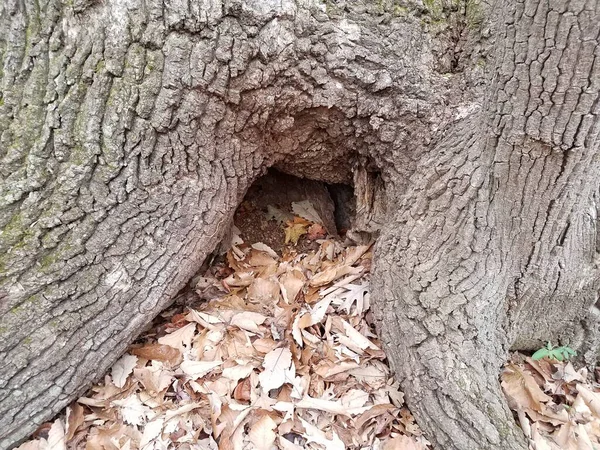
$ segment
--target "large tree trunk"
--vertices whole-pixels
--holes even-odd
[[[10,447],[60,410],[106,370],[147,323],[166,306],[219,242],[248,186],[271,165],[294,174],[332,182],[347,182],[365,172],[364,162],[381,172],[388,211],[377,247],[374,300],[386,349],[418,420],[439,449],[527,448],[499,392],[497,373],[509,347],[530,348],[552,339],[593,350],[594,324],[589,311],[596,299],[596,199],[598,188],[599,74],[597,2],[499,1],[488,9],[473,2],[428,2],[429,7],[299,1],[235,0],[191,2],[152,0],[58,1],[6,0],[0,6],[1,95],[0,118],[0,448]],[[376,224],[377,195],[368,195],[357,210]]]

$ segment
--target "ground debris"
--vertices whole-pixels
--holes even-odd
[[[550,358],[536,360],[516,352],[505,366],[501,376],[501,384],[510,406],[517,416],[519,423],[530,443],[530,448],[536,450],[592,450],[600,447],[600,386],[588,372],[586,368],[576,370],[571,362],[554,360]]]
[[[248,245],[237,238],[221,267],[208,271],[198,284],[205,298],[210,293],[208,301],[164,312],[162,320],[133,344],[127,354],[117,361],[103,382],[70,406],[52,423],[47,424],[44,435],[23,444],[20,449],[152,450],[159,449],[269,450],[274,449],[426,449],[429,445],[403,402],[403,397],[386,364],[381,345],[368,321],[371,246],[345,246],[333,239],[316,239],[316,250],[301,254],[295,246],[284,247],[281,255],[262,242]],[[306,204],[298,209],[306,216],[316,215]]]

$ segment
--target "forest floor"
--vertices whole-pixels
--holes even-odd
[[[149,328],[114,365],[103,381],[67,408],[58,418],[41,426],[31,440],[21,445],[20,450],[76,449],[99,450],[163,450],[326,449],[421,450],[431,448],[405,404],[375,332],[369,306],[369,271],[372,259],[372,245],[352,245],[327,237],[318,215],[308,201],[293,205],[293,214],[271,207],[266,218],[270,244],[245,242],[237,227],[232,235],[231,248],[196,277],[174,306],[160,314]],[[515,354],[500,375],[509,403],[534,450],[558,449],[575,450],[600,448],[600,392],[593,376],[584,369],[576,371],[570,363]]]

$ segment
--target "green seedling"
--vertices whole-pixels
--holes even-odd
[[[532,360],[539,360],[545,357],[556,360],[561,361],[567,360],[574,356],[578,355],[573,349],[567,346],[553,347],[551,343],[548,343],[546,346],[536,351],[532,356]]]

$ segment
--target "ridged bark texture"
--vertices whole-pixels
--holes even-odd
[[[375,286],[380,286],[376,307],[390,358],[408,396],[408,401],[423,427],[436,432],[434,439],[443,449],[527,449],[502,398],[496,376],[509,348],[539,348],[545,340],[585,348],[585,331],[598,288],[597,223],[599,105],[600,66],[598,62],[598,2],[505,1],[496,5],[495,54],[482,111],[455,124],[434,146],[411,180],[406,194],[379,241]]]
[[[426,126],[436,113],[435,78],[421,73],[427,62],[426,42],[414,41],[421,31],[417,20],[393,22],[360,9],[331,20],[321,4],[285,2],[176,2],[124,0],[73,3],[8,0],[1,4],[0,26],[2,65],[0,120],[0,230],[0,447],[5,448],[26,437],[39,424],[59,411],[105,371],[146,324],[166,306],[217,245],[247,187],[270,166],[334,182],[352,180],[348,154],[377,148],[390,159],[407,160],[406,143],[395,138]],[[426,131],[413,141],[421,142],[430,134]]]
[[[406,8],[384,2],[330,2],[279,0],[206,0],[198,2],[150,0],[61,1],[5,0],[0,9],[0,448],[9,448],[63,408],[105,372],[136,335],[169,302],[219,242],[248,186],[271,165],[296,175],[327,181],[378,180],[372,187],[360,186],[366,203],[376,203],[384,184],[388,208],[377,250],[374,305],[390,358],[420,424],[440,449],[526,448],[498,389],[497,371],[511,344],[529,346],[560,337],[577,346],[596,325],[588,316],[596,291],[596,203],[598,184],[598,127],[597,6],[595,2],[498,1],[489,11],[473,2],[410,2]],[[379,222],[378,204],[363,215]],[[369,175],[366,167],[379,169],[381,175]]]

